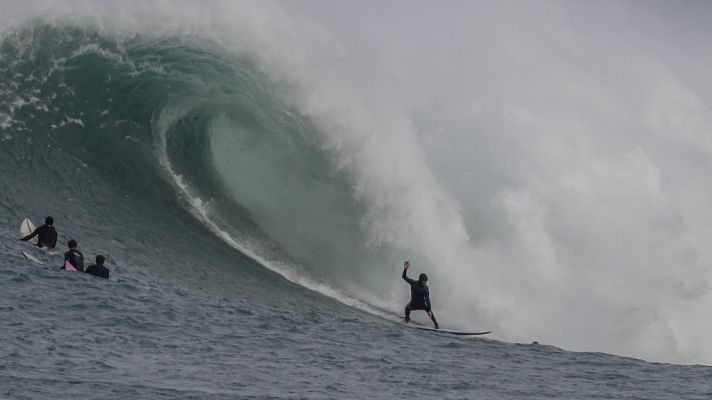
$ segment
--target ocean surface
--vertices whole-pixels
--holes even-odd
[[[556,343],[556,335],[514,332],[503,328],[527,325],[492,319],[498,308],[472,306],[467,317],[444,301],[450,291],[424,261],[410,269],[413,276],[425,269],[430,275],[435,309],[442,327],[494,331],[488,336],[462,337],[408,328],[399,317],[409,293],[400,276],[403,261],[414,254],[380,230],[364,228],[364,221],[381,221],[384,208],[371,208],[379,198],[362,194],[379,190],[362,182],[346,160],[333,156],[334,143],[324,144],[318,115],[302,112],[283,91],[291,86],[248,53],[230,51],[224,44],[204,37],[136,32],[113,32],[88,21],[49,21],[38,17],[3,29],[0,42],[0,399],[236,399],[712,399],[712,367],[692,362],[666,363],[621,356],[601,343]],[[96,254],[106,254],[110,280],[59,270],[67,240],[76,238],[88,264]],[[18,240],[20,220],[29,216],[38,226],[50,214],[60,235],[57,250],[44,251]],[[549,328],[568,336],[587,329],[560,325]],[[43,264],[25,261],[20,250],[32,252]],[[416,310],[414,322],[427,325],[425,314]],[[594,319],[591,324],[609,325],[615,322]],[[385,238],[374,240],[373,232],[382,232]]]

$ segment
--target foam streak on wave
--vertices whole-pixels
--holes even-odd
[[[266,268],[276,273],[291,282],[323,295],[334,299],[344,304],[383,318],[392,318],[393,315],[379,310],[364,302],[349,296],[341,291],[326,284],[318,282],[306,276],[308,272],[288,262],[270,259],[260,254],[259,245],[250,241],[237,239],[223,229],[211,218],[209,208],[190,188],[183,180],[182,176],[174,171],[168,156],[166,131],[180,118],[181,112],[174,109],[170,111],[161,111],[154,121],[155,132],[154,141],[155,151],[160,163],[164,169],[167,178],[175,188],[178,194],[183,197],[190,213],[207,227],[219,238],[227,244]]]

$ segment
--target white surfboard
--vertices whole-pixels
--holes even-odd
[[[28,260],[38,264],[43,264],[43,262],[41,261],[29,252],[24,250],[21,250],[21,254]]]
[[[410,322],[404,324],[408,328],[436,332],[461,336],[474,336],[485,335],[491,333],[491,331],[467,331],[457,330],[442,328],[437,329],[433,327],[425,326],[417,322]],[[400,321],[401,325],[403,323],[404,317],[396,317],[396,319]]]
[[[32,233],[36,228],[35,226],[30,219],[26,218],[22,221],[20,228],[20,233],[21,237],[24,237]],[[38,237],[36,236],[30,240],[30,242],[36,245],[38,241]]]
[[[438,329],[421,326],[413,325],[408,325],[415,329],[437,332],[456,335],[461,336],[474,336],[483,335],[491,333],[491,331],[485,331],[477,332],[465,331],[445,329]]]

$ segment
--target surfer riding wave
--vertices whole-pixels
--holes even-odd
[[[405,308],[405,321],[410,323],[410,312],[414,310],[425,310],[433,322],[435,329],[439,329],[439,326],[431,309],[432,306],[429,295],[429,289],[427,285],[428,276],[424,273],[420,273],[418,281],[416,281],[407,277],[407,271],[410,266],[410,261],[405,261],[402,277],[406,282],[410,284],[411,290],[411,299]]]

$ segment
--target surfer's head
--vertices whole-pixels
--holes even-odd
[[[425,273],[421,273],[419,276],[419,282],[422,284],[428,281],[428,278],[426,274]]]
[[[97,265],[103,265],[104,261],[105,261],[105,257],[102,255],[97,255],[95,259]]]
[[[76,248],[78,244],[77,243],[74,239],[72,239],[68,241],[67,244],[70,249],[72,249]]]
[[[53,225],[53,217],[49,216],[47,216],[45,220],[45,224],[48,225]]]

